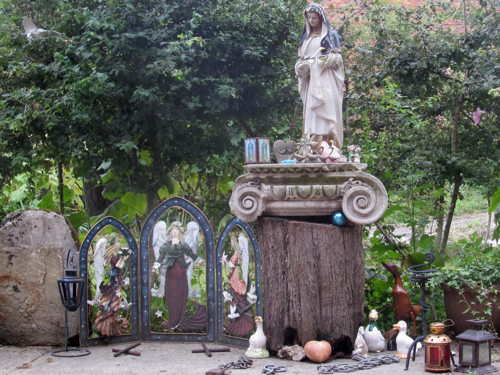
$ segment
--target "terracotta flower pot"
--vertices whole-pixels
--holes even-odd
[[[444,298],[446,314],[447,318],[452,319],[456,324],[451,328],[454,332],[457,335],[472,327],[466,320],[477,318],[469,311],[464,313],[468,306],[463,300],[464,299],[457,289],[450,287],[446,284],[442,284],[444,292]],[[491,293],[489,299],[492,303],[492,319],[496,332],[500,332],[500,285],[494,285],[493,289],[497,290],[497,294]],[[478,293],[474,289],[466,288],[465,289],[463,294],[468,302],[475,302],[479,304],[473,306],[474,310],[481,312],[487,307],[478,303],[477,299]]]

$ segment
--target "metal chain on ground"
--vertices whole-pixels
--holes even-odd
[[[287,370],[288,369],[284,366],[268,365],[267,365],[263,368],[262,373],[268,375],[272,375],[281,372],[286,372]]]
[[[230,368],[237,369],[246,369],[252,366],[253,364],[253,360],[247,357],[243,356],[241,356],[237,362],[231,362],[227,364],[219,365],[219,369],[223,370],[232,369]]]
[[[360,363],[354,364],[345,364],[347,363],[328,365],[321,365],[317,367],[319,374],[332,374],[336,372],[341,373],[347,373],[356,371],[361,370],[367,370],[383,364],[388,364],[397,363],[401,360],[399,358],[393,355],[381,355],[374,357],[370,357],[366,358],[358,354],[353,354],[352,359]]]

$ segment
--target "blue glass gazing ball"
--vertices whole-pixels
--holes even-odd
[[[347,220],[347,219],[343,212],[341,211],[337,211],[332,213],[332,221],[333,225],[339,226],[343,226],[346,224]]]

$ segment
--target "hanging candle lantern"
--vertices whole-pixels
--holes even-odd
[[[430,334],[425,337],[423,341],[425,350],[425,370],[429,372],[447,372],[451,371],[450,359],[451,357],[451,340],[444,332],[446,324],[437,322],[430,324]]]
[[[467,373],[472,372],[481,375],[491,373],[498,371],[495,367],[491,365],[491,352],[490,341],[498,338],[495,335],[482,329],[482,326],[488,321],[484,320],[466,320],[473,325],[472,329],[467,330],[456,337],[459,342],[459,359],[460,365],[453,370],[457,372]]]

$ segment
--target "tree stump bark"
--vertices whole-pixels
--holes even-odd
[[[259,217],[258,224],[262,262],[264,301],[264,325],[270,351],[277,351],[284,345],[298,344],[303,346],[309,340],[324,339],[335,341],[346,335],[354,342],[359,325],[363,323],[364,287],[364,260],[361,237],[361,226],[345,227],[336,227],[331,225],[289,220],[276,217]],[[289,332],[295,333],[290,343]]]

